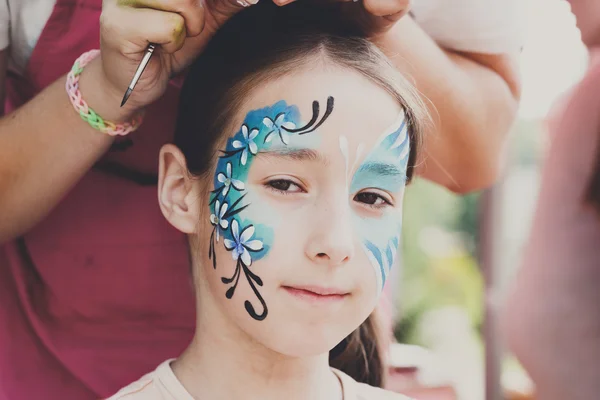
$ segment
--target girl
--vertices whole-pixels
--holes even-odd
[[[354,380],[380,385],[383,373],[372,313],[395,258],[400,241],[404,187],[413,174],[424,111],[415,92],[374,46],[348,28],[332,24],[336,19],[326,11],[301,3],[281,9],[267,2],[233,18],[217,34],[189,72],[182,93],[174,145],[165,145],[160,152],[159,179],[159,204],[167,222],[188,235],[193,281],[197,298],[197,320],[195,337],[179,359],[166,361],[153,372],[118,392],[110,399],[278,399],[343,400],[403,398]],[[350,376],[329,365],[342,366],[341,359],[353,360]]]

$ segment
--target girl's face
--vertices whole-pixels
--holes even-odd
[[[211,194],[204,204],[205,209],[198,233],[201,245],[202,277],[207,281],[212,296],[228,318],[257,341],[280,353],[296,356],[316,355],[327,352],[361,324],[373,310],[395,260],[400,242],[403,199],[410,148],[407,125],[402,108],[393,97],[358,73],[340,69],[330,69],[323,72],[314,71],[281,79],[252,92],[220,149],[220,156],[211,174]]]

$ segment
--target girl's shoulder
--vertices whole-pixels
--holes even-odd
[[[124,388],[106,400],[193,400],[192,396],[186,391],[173,374],[170,365],[171,359],[161,365],[153,372],[144,376],[139,380]],[[356,381],[341,371],[333,369],[342,384],[344,400],[412,400],[407,397],[400,394],[367,385]]]
[[[363,384],[361,383],[357,383],[358,386],[356,396],[354,400],[413,400],[401,394]],[[344,400],[348,400],[345,397]]]
[[[334,373],[338,376],[342,385],[344,396],[344,400],[411,400],[411,399],[403,395],[355,381],[354,379],[339,370],[333,369]]]
[[[118,391],[117,393],[106,399],[107,400],[120,400],[125,398],[133,400],[166,400],[161,395],[157,385],[157,383],[152,374],[148,374],[139,380],[134,382]]]
[[[137,381],[125,387],[115,394],[105,400],[193,400],[193,398],[185,389],[177,379],[173,373],[170,364],[173,360],[168,360],[163,363],[154,371],[144,376]]]

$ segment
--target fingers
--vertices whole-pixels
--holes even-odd
[[[130,8],[144,10],[152,10],[166,12],[180,15],[183,19],[185,23],[186,33],[189,36],[197,36],[202,32],[204,25],[204,10],[201,4],[200,0],[117,0],[117,5],[123,8]]]
[[[381,17],[398,18],[402,17],[410,8],[411,0],[362,0],[364,6],[367,11],[371,14],[375,16]]]
[[[249,7],[249,6],[257,4],[259,0],[236,0],[236,3],[241,6],[244,7]]]
[[[104,31],[102,37],[110,46],[125,54],[142,51],[147,46],[148,42],[157,43],[161,45],[162,50],[168,53],[174,53],[183,46],[186,36],[186,27],[184,17],[177,13],[160,11],[144,8],[138,9],[123,7],[116,9],[103,11],[101,18],[101,26]]]
[[[284,6],[294,2],[295,0],[273,0],[274,3],[280,6]]]

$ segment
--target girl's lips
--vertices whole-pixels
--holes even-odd
[[[334,288],[316,287],[308,287],[304,286],[300,287],[283,286],[284,290],[291,295],[301,300],[317,303],[328,302],[336,302],[344,300],[349,294],[349,292]]]

